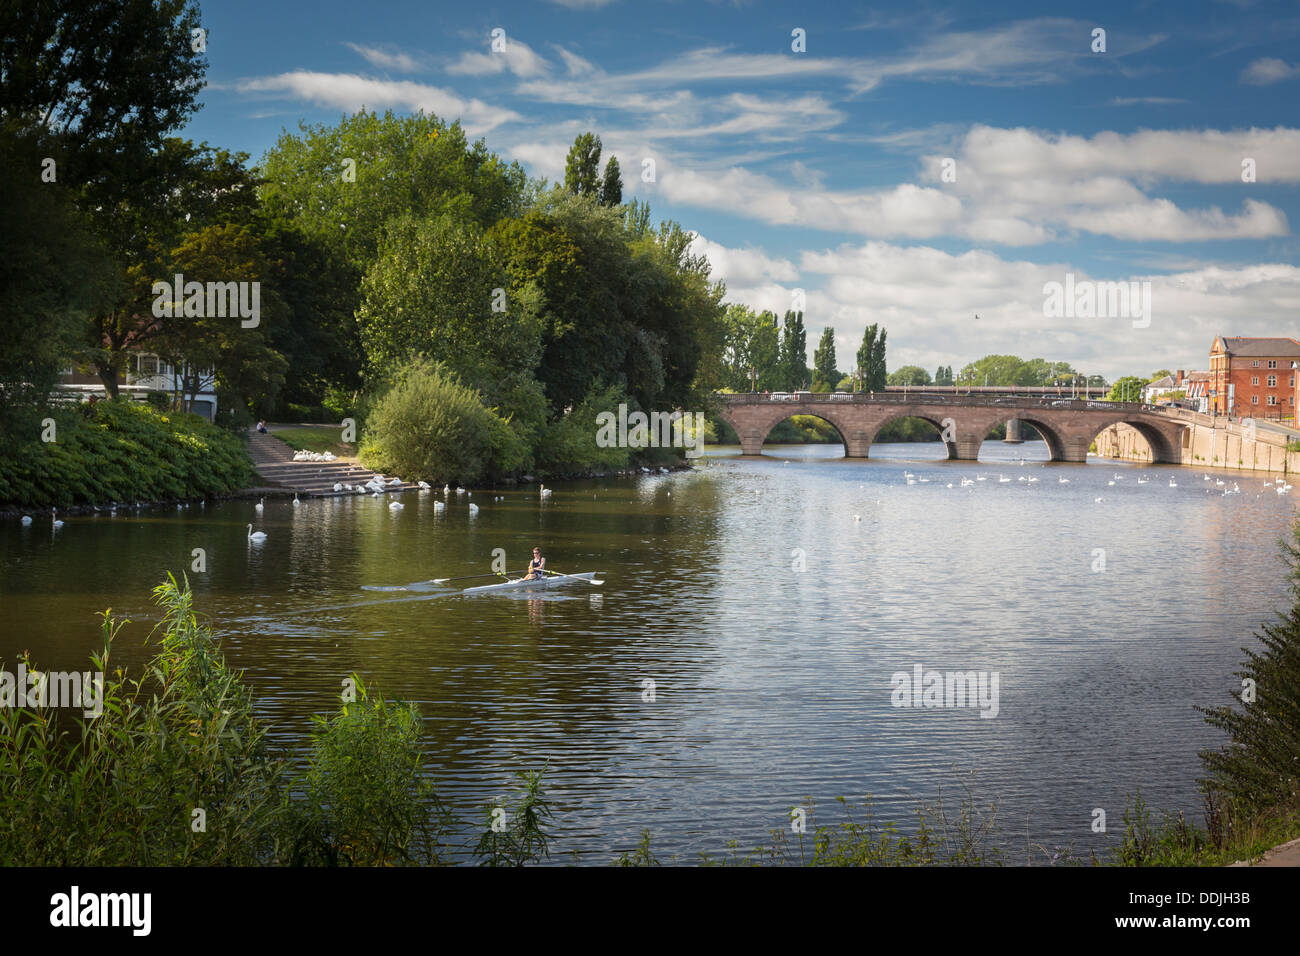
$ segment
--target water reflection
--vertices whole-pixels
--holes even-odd
[[[827,812],[836,796],[876,795],[881,816],[907,822],[914,798],[932,798],[975,769],[979,797],[999,800],[1013,850],[1027,843],[1099,845],[1088,824],[1098,805],[1114,820],[1139,784],[1153,806],[1198,812],[1196,750],[1217,742],[1191,705],[1226,700],[1243,643],[1285,596],[1275,544],[1295,509],[1253,475],[1235,475],[1243,493],[1229,496],[1191,470],[1115,464],[1048,464],[1042,443],[1007,446],[986,441],[981,463],[926,460],[937,449],[876,445],[870,462],[843,460],[837,446],[779,446],[759,460],[714,456],[689,473],[571,483],[541,501],[535,489],[476,496],[477,517],[456,496],[408,495],[400,512],[369,496],[265,505],[228,503],[196,511],[67,518],[64,528],[0,526],[0,651],[10,661],[26,647],[48,668],[80,666],[98,637],[93,613],[108,606],[133,619],[121,657],[138,666],[152,615],[147,592],[165,572],[189,569],[194,548],[205,548],[207,571],[189,576],[233,663],[245,669],[281,742],[294,745],[309,728],[309,714],[334,707],[344,678],[354,669],[392,695],[417,701],[427,719],[426,747],[441,790],[464,807],[504,793],[515,770],[547,764],[564,854],[576,847],[602,863],[649,827],[659,850],[690,860],[733,839],[752,846],[809,795]],[[988,721],[973,711],[891,707],[890,676],[919,664],[927,669],[1000,673],[1000,716]],[[472,596],[431,579],[487,572],[496,547],[520,568],[537,543],[558,571],[601,571],[605,586]],[[269,537],[250,548],[248,522]]]

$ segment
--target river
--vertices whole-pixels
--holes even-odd
[[[834,798],[873,796],[877,817],[909,826],[918,801],[954,803],[969,782],[979,803],[994,802],[1008,862],[1025,863],[1029,845],[1097,850],[1118,841],[1125,798],[1139,787],[1153,808],[1199,815],[1197,750],[1221,742],[1192,706],[1227,701],[1244,644],[1287,598],[1277,542],[1295,513],[1291,495],[1277,496],[1259,475],[1216,472],[1208,483],[1197,470],[1094,460],[1087,465],[1047,464],[1044,445],[988,442],[979,463],[938,461],[942,445],[874,445],[870,462],[839,460],[840,446],[769,446],[763,459],[742,459],[720,449],[690,472],[566,483],[542,500],[535,488],[474,492],[435,514],[437,492],[403,496],[402,511],[372,497],[269,502],[259,517],[250,502],[67,518],[57,532],[40,516],[31,527],[0,524],[0,655],[9,669],[24,648],[45,668],[84,669],[98,632],[95,612],[107,607],[132,619],[117,654],[138,672],[153,612],[148,593],[167,571],[183,572],[202,547],[207,570],[190,575],[201,611],[217,629],[230,662],[245,670],[278,745],[300,746],[313,714],[331,710],[350,671],[421,708],[430,767],[441,794],[463,812],[511,789],[513,771],[543,766],[557,821],[553,860],[607,862],[649,828],[660,857],[691,863],[733,841],[752,848],[812,797],[821,823],[841,819]],[[493,549],[504,548],[511,568],[523,567],[535,543],[558,571],[602,571],[603,587],[576,584],[533,597],[506,594],[466,597],[421,581],[488,571]],[[921,669],[998,674],[998,709],[894,707],[891,676]],[[1094,808],[1105,809],[1110,833],[1093,833]],[[248,522],[269,535],[261,545],[247,542]]]

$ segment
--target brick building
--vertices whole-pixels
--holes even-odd
[[[1296,412],[1297,368],[1300,364],[1300,341],[1287,337],[1220,337],[1215,339],[1210,351],[1209,410],[1213,413],[1242,417],[1275,418],[1294,418]]]

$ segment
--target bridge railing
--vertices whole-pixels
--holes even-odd
[[[867,404],[904,405],[919,404],[1022,409],[1097,410],[1127,412],[1164,412],[1162,407],[1135,402],[1111,402],[1098,399],[1058,398],[1050,395],[1032,396],[1001,394],[936,393],[920,388],[908,391],[835,393],[797,392],[777,393],[722,393],[717,397],[729,404],[800,405],[834,405]]]

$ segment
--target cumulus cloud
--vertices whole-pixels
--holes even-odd
[[[729,300],[779,312],[788,307],[791,288],[805,287],[808,305],[805,317],[812,340],[823,326],[834,326],[838,339],[856,346],[867,323],[880,322],[889,330],[890,368],[913,364],[932,369],[940,364],[962,365],[985,354],[1000,352],[1068,361],[1084,371],[1115,377],[1135,371],[1130,365],[1139,355],[1143,372],[1155,367],[1204,368],[1215,335],[1274,334],[1293,325],[1300,298],[1300,267],[1275,263],[1236,267],[1205,265],[1166,274],[1132,273],[1098,276],[1064,262],[1044,263],[1005,258],[988,251],[949,252],[927,246],[902,246],[878,240],[804,252],[795,264],[755,248],[733,250],[699,236],[696,245],[707,253],[717,275],[727,281]],[[1043,314],[1044,284],[1063,281],[1072,272],[1076,281],[1151,281],[1153,318],[1149,328],[1135,329],[1127,319],[1046,318]]]

